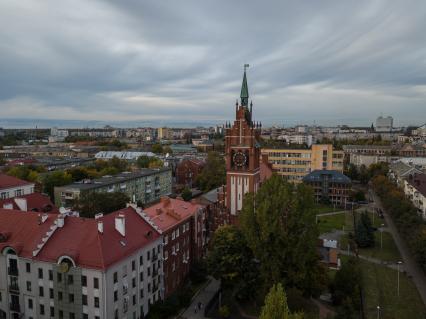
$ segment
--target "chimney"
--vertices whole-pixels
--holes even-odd
[[[61,228],[64,226],[65,216],[60,214],[58,217],[56,222],[58,227]]]
[[[103,217],[103,213],[97,213],[99,214],[95,214],[94,218],[95,216],[95,220],[96,220]]]
[[[44,213],[43,214],[39,214],[40,218],[40,224],[43,224],[48,218],[48,214]]]
[[[103,234],[104,229],[103,228],[103,221],[98,221],[97,224],[98,232],[101,234]]]
[[[125,217],[124,215],[120,213],[115,218],[115,228],[124,238],[125,236]]]
[[[22,212],[23,211],[28,211],[27,202],[26,198],[16,198],[14,199],[16,204]]]

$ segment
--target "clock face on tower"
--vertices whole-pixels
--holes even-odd
[[[240,168],[245,166],[247,163],[247,159],[246,154],[240,151],[237,151],[233,156],[233,162],[235,166]]]

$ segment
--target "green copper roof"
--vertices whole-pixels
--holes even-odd
[[[249,96],[248,89],[246,73],[244,70],[244,73],[242,85],[240,97],[241,97],[241,105],[244,106],[248,106],[248,100]]]

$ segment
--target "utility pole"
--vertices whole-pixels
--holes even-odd
[[[397,264],[398,275],[397,280],[397,295],[399,298],[400,292],[400,266],[402,263],[402,261],[398,261]]]

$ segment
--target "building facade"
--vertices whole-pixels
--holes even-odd
[[[416,174],[409,177],[408,179],[404,180],[404,192],[407,197],[413,204],[418,210],[419,214],[421,215],[423,219],[426,219],[426,174]]]
[[[276,173],[289,181],[299,183],[309,173],[316,170],[333,170],[343,172],[344,153],[341,151],[334,150],[332,144],[315,144],[309,149],[278,149],[266,148],[262,149],[262,155],[265,155],[268,161]]]
[[[346,207],[346,203],[350,201],[351,182],[350,178],[344,175],[340,172],[331,170],[315,170],[303,178],[303,182],[313,188],[316,202],[321,203],[329,203],[336,206],[342,207]]]
[[[15,177],[0,173],[0,200],[17,197],[34,193],[35,184],[33,183],[22,180]]]
[[[244,72],[242,87],[240,97],[241,99],[240,104],[236,103],[236,118],[232,125],[230,123],[226,125],[225,136],[226,180],[226,205],[231,215],[236,217],[241,209],[245,193],[249,192],[256,193],[258,189],[260,181],[260,145],[259,143],[261,131],[261,123],[254,123],[253,116],[252,103],[248,103],[249,96],[247,83],[246,72]]]
[[[162,197],[160,202],[141,211],[147,218],[161,233],[163,237],[164,283],[165,297],[169,296],[182,286],[189,274],[191,264],[195,261],[200,259],[204,255],[206,247],[208,241],[206,225],[206,210],[204,206],[198,204],[194,201],[188,202],[178,199],[172,199],[168,197]]]
[[[393,127],[393,118],[390,116],[384,117],[380,116],[376,119],[376,123],[375,130],[377,132],[388,132],[392,131]]]
[[[182,185],[192,188],[194,185],[197,177],[201,172],[205,165],[205,162],[201,160],[193,158],[183,159],[183,160],[177,164],[176,171],[176,183]]]
[[[150,305],[162,298],[162,260],[162,240],[160,234],[139,214],[132,207],[94,219],[86,219],[61,215],[30,213],[23,214],[19,211],[0,212],[0,224],[5,231],[0,231],[0,318],[95,318],[142,318],[148,313]]]
[[[138,202],[145,204],[158,200],[162,196],[171,194],[172,190],[172,173],[170,168],[163,168],[159,169],[144,169],[134,172],[125,172],[112,176],[106,176],[93,180],[86,180],[59,187],[55,187],[54,193],[55,197],[55,204],[59,207],[71,207],[75,199],[97,192],[109,193],[114,192],[122,192],[127,194],[132,202]]]

